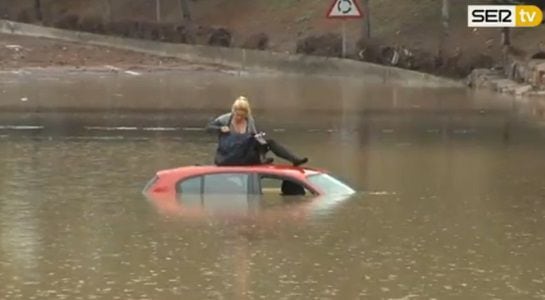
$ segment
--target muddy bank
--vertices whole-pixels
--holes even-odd
[[[380,83],[385,82],[411,86],[428,87],[459,87],[461,83],[456,81],[423,73],[362,62],[355,62],[351,60],[317,56],[297,55],[286,53],[208,46],[165,43],[135,39],[124,38],[38,26],[1,20],[0,25],[0,31],[9,34],[51,38],[66,41],[110,47],[166,57],[175,57],[196,63],[221,65],[244,71],[262,71],[280,74],[301,74],[327,76],[335,76],[354,77]]]
[[[230,47],[261,50],[275,50],[274,43],[269,36],[275,33],[259,32],[242,36],[227,26],[214,26],[206,24],[193,23],[189,25],[182,22],[155,22],[147,20],[117,20],[109,22],[100,17],[92,16],[83,16],[76,14],[61,14],[40,22],[26,9],[15,17],[16,21],[62,29],[150,41],[222,47]],[[431,74],[453,78],[462,78],[468,75],[474,68],[492,68],[496,62],[491,55],[480,53],[471,56],[461,52],[458,47],[456,51],[448,51],[443,58],[439,57],[436,52],[424,48],[401,45],[379,38],[374,38],[370,40],[360,38],[348,50],[346,58],[350,59],[423,72]],[[287,52],[300,54],[340,58],[342,45],[341,34],[329,32],[323,33],[310,33],[294,38],[295,46]]]
[[[450,15],[448,36],[444,41],[443,57],[438,58],[438,47],[444,34],[441,19],[442,1],[417,0],[413,1],[383,0],[369,1],[372,40],[362,46],[356,42],[362,37],[362,20],[346,21],[346,31],[348,39],[348,52],[351,58],[420,71],[448,77],[464,78],[475,68],[490,68],[501,64],[501,37],[499,28],[467,28],[467,3],[463,1],[450,1]],[[334,58],[339,52],[338,36],[341,32],[339,21],[324,18],[329,3],[319,0],[300,1],[296,0],[271,1],[267,0],[207,0],[189,2],[196,37],[194,43],[200,44],[259,49],[295,53],[298,48],[304,53],[317,55],[321,52]],[[191,43],[187,26],[183,22],[178,0],[161,1],[159,22],[157,23],[156,2],[147,0],[88,1],[79,0],[44,1],[42,20],[43,25],[128,37],[162,41]],[[0,5],[0,13],[4,18],[38,24],[33,0],[20,0]],[[511,38],[512,44],[530,53],[537,51],[537,45],[545,36],[545,26],[533,28],[513,28]],[[318,41],[317,47],[310,45],[298,47],[310,40]],[[493,0],[483,0],[481,4],[489,4]],[[336,36],[327,40],[320,37]]]
[[[13,70],[31,68],[52,68],[59,67],[81,69],[97,68],[105,70],[116,70],[112,67],[125,69],[150,70],[170,69],[193,70],[222,70],[227,68],[211,64],[196,64],[189,61],[173,57],[165,57],[150,55],[133,51],[122,50],[114,48],[59,41],[51,39],[4,34],[0,34],[0,70]]]

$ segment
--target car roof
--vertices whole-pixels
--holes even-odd
[[[208,174],[229,172],[244,173],[265,173],[282,176],[304,177],[316,174],[325,173],[325,171],[320,169],[305,167],[297,167],[290,165],[278,165],[268,164],[266,165],[238,166],[227,166],[205,165],[201,165],[187,166],[164,170],[157,172],[159,176],[165,175],[196,176]]]

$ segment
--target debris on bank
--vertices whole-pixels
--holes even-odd
[[[500,67],[489,69],[476,69],[471,72],[466,81],[467,85],[474,88],[484,88],[493,90],[502,93],[511,94],[517,96],[545,96],[545,53],[538,53],[529,58],[525,58],[522,56],[513,54],[508,50],[506,54],[505,63]]]

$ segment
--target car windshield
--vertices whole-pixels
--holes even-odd
[[[352,194],[356,192],[344,183],[333,177],[327,174],[323,173],[321,174],[317,174],[308,176],[308,180],[314,185],[318,187],[322,190],[327,194]]]

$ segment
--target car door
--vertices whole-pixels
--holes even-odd
[[[188,178],[184,179],[176,183],[176,198],[179,203],[186,209],[201,209],[203,204],[203,176],[195,176]]]
[[[204,210],[210,213],[245,213],[249,209],[254,207],[251,195],[255,193],[255,174],[246,172],[225,172],[221,173],[213,173],[195,177],[189,178],[177,183],[178,200],[183,206],[195,208],[199,206]]]
[[[251,210],[255,209],[255,203],[253,195],[255,190],[255,174],[246,172],[236,173],[220,173],[205,175],[203,182],[203,202],[206,210],[215,213],[244,214]]]

